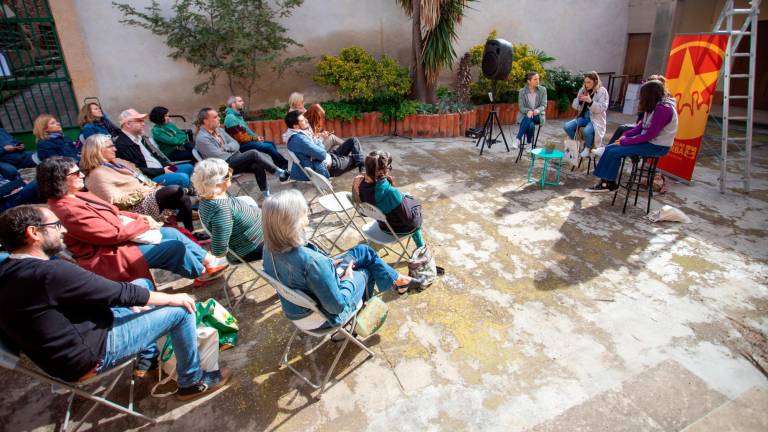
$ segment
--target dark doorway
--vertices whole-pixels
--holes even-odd
[[[768,110],[768,72],[768,20],[758,21],[758,35],[755,72],[754,105],[754,109],[759,110]],[[731,79],[731,96],[747,94],[747,79]],[[748,74],[749,58],[743,57],[735,57],[733,67],[732,74]],[[750,48],[750,41],[748,37],[744,36],[741,41],[736,52],[749,52]],[[746,107],[746,100],[737,99],[731,101],[731,106],[735,106]]]
[[[628,37],[623,74],[630,77],[635,76],[643,77],[651,37],[651,33],[630,33]],[[638,82],[631,79],[628,82]],[[657,70],[650,73],[659,73]]]

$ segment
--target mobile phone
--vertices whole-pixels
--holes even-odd
[[[338,276],[341,277],[345,272],[350,263],[354,260],[351,256],[345,256],[339,264],[337,265],[336,270]]]

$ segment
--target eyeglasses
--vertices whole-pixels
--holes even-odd
[[[227,175],[224,178],[224,180],[230,180],[233,176],[233,169],[229,168],[228,171]]]
[[[81,175],[81,171],[82,170],[78,169],[77,170],[67,174],[67,177],[72,176],[77,176]]]
[[[57,230],[61,230],[62,226],[62,224],[60,220],[56,220],[56,221],[48,223],[39,224],[35,224],[36,227],[41,228],[53,227]]]

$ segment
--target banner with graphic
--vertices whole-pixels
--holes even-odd
[[[673,40],[666,71],[666,85],[669,92],[675,97],[678,116],[678,128],[674,143],[668,154],[659,161],[658,168],[674,176],[687,181],[691,181],[693,172],[706,126],[714,92],[725,54],[728,39],[727,35],[716,34],[677,35]]]

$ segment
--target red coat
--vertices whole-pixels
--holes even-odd
[[[92,194],[87,192],[77,192],[77,198],[68,196],[58,199],[48,200],[48,206],[59,219],[67,231],[64,237],[64,241],[68,249],[80,266],[113,281],[130,281],[140,278],[152,278],[148,265],[136,244],[129,240],[150,229],[146,221],[134,213],[123,211]],[[120,214],[131,217],[134,221],[124,226],[118,217]]]

